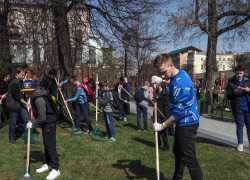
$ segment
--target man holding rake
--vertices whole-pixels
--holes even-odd
[[[170,56],[166,54],[161,54],[156,57],[154,61],[154,65],[161,77],[161,78],[152,78],[151,83],[159,83],[159,79],[162,81],[162,79],[169,80],[170,78],[169,95],[169,103],[171,116],[162,124],[156,123],[153,124],[153,131],[161,131],[165,128],[175,123],[176,123],[175,135],[173,151],[175,156],[175,172],[172,180],[182,179],[184,171],[184,166],[187,166],[192,179],[195,180],[203,180],[203,176],[202,171],[198,162],[196,158],[196,145],[195,136],[197,132],[199,125],[199,119],[200,115],[198,114],[197,103],[194,86],[188,74],[184,71],[175,67]]]

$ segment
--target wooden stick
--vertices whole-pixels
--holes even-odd
[[[89,105],[95,108],[97,107],[92,104],[88,102]],[[103,111],[98,108],[97,109],[101,112]]]
[[[156,156],[156,166],[157,180],[161,179],[160,178],[159,165],[159,159],[158,144],[158,133],[159,132],[155,131],[155,140]],[[155,111],[154,116],[155,123],[157,123],[157,109],[156,94],[156,84],[154,84],[154,113]]]
[[[29,167],[30,153],[30,134],[31,130],[32,129],[28,128],[28,135],[27,150],[27,167]],[[30,103],[28,107],[29,111],[29,122],[27,123],[31,123],[31,105]]]
[[[121,98],[122,102],[123,100],[124,102],[136,107],[137,106],[133,104],[126,101],[122,99]]]
[[[58,82],[60,82],[60,69],[59,72]],[[57,92],[57,101],[58,99],[58,90]]]
[[[132,95],[129,93],[121,86],[122,89],[129,95],[134,99]]]
[[[162,116],[165,117],[162,112],[161,112],[157,106],[156,107],[157,109]],[[150,97],[149,98],[152,103],[153,105],[154,103],[152,101]]]
[[[97,126],[98,114],[98,109],[96,108],[96,124]],[[96,97],[98,94],[98,85],[96,85]],[[98,73],[96,73],[96,82],[98,82]],[[97,108],[98,106],[98,98],[96,98],[96,106]]]
[[[63,99],[63,103],[65,104],[66,108],[71,119],[73,124],[73,126],[75,126],[74,123],[73,119],[69,110],[67,104],[64,103],[65,100],[63,95],[61,89],[59,89],[61,95]],[[58,84],[58,80],[57,82],[56,77],[55,79],[57,84]]]

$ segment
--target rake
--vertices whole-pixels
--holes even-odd
[[[116,122],[122,127],[122,126],[119,121],[118,121],[114,118],[112,119]],[[96,106],[95,106],[90,103],[88,103],[89,105],[95,108],[96,108]],[[103,113],[102,110],[101,110],[98,108],[97,108],[99,112],[100,111],[102,113]]]
[[[66,108],[71,119],[72,123],[71,135],[76,134],[74,133],[75,125],[75,124],[70,112],[68,108],[67,104],[65,104]],[[63,99],[63,101],[65,101],[64,97],[62,93],[61,89],[59,89],[61,95]],[[55,79],[55,80],[58,85],[58,82],[56,78]]]
[[[34,180],[29,173],[29,167],[30,151],[30,133],[31,129],[29,127],[28,131],[28,135],[27,150],[27,160],[26,169],[26,173],[23,178],[20,179],[22,180]],[[31,121],[31,104],[29,107],[29,124]]]
[[[96,126],[95,127],[93,131],[92,129],[92,134],[89,134],[92,139],[99,140],[107,140],[109,139],[105,139],[104,136],[100,130],[98,126],[98,108],[96,108]],[[98,82],[98,72],[96,75],[96,82]],[[96,90],[96,94],[98,94],[98,86],[97,84]],[[96,107],[98,106],[98,99],[96,99]]]

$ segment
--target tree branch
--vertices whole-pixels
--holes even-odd
[[[233,15],[240,16],[248,16],[250,12],[250,7],[245,11],[228,11],[221,14],[217,16],[217,21],[218,21],[223,18],[227,16],[235,16]]]
[[[200,9],[199,0],[196,0],[195,14],[195,18],[197,23],[200,28],[200,29],[208,34],[208,30],[206,26],[207,25],[202,24],[199,19],[199,11]]]
[[[232,25],[219,30],[217,33],[217,37],[224,33],[225,32],[229,31],[238,27],[242,25],[247,22],[250,18],[250,13],[246,18],[239,22]]]

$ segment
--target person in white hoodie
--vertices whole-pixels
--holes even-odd
[[[149,103],[149,99],[150,93],[149,88],[150,84],[149,81],[145,81],[144,84],[145,85],[140,88],[144,89],[144,100],[139,103],[140,102],[136,102],[137,108],[137,129],[135,130],[141,131],[141,113],[143,114],[144,126],[144,130],[143,130],[144,132],[148,131],[147,120],[147,111]]]

